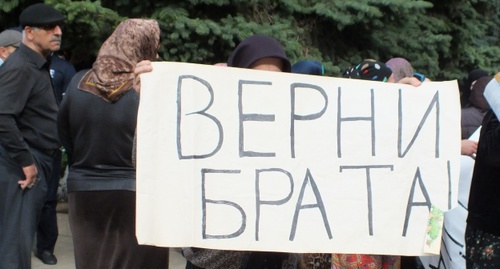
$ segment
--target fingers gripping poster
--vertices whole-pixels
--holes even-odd
[[[421,87],[368,81],[261,71],[184,63],[160,62],[153,64],[153,72],[141,76],[141,100],[138,119],[137,137],[137,236],[140,243],[169,247],[192,246],[219,249],[297,252],[356,253],[407,255],[439,254],[442,219],[436,212],[448,211],[456,206],[460,159],[460,111],[457,81],[423,83]]]

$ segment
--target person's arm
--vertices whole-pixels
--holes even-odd
[[[6,150],[10,156],[23,167],[34,164],[34,160],[27,144],[23,137],[16,120],[22,113],[30,95],[30,91],[32,87],[29,74],[20,68],[11,68],[4,66],[0,75],[0,143]]]
[[[137,63],[136,67],[134,70],[134,74],[136,77],[135,81],[134,79],[134,84],[133,86],[135,90],[139,93],[140,93],[140,75],[144,73],[152,72],[153,68],[152,67],[151,61],[147,60],[140,61],[142,62]]]
[[[22,169],[25,176],[25,179],[23,180],[19,180],[18,183],[22,189],[29,188],[30,188],[37,182],[38,178],[38,172],[35,164],[32,164],[28,166],[24,166]]]
[[[472,157],[474,160],[476,155],[478,143],[474,141],[466,139],[462,139],[464,140],[461,140],[461,155],[464,155]]]
[[[38,171],[28,145],[24,140],[21,132],[17,124],[16,117],[21,114],[28,99],[31,87],[30,84],[29,74],[22,68],[13,68],[5,67],[0,74],[0,105],[0,143],[8,153],[10,157],[14,159],[22,168],[25,177],[18,180],[18,183],[22,189],[29,188],[35,184],[37,180]]]
[[[405,77],[401,79],[396,83],[405,84],[411,85],[417,87],[421,85],[422,83],[421,81],[414,77]]]
[[[152,67],[151,61],[147,60],[140,61],[142,62],[137,63],[136,67],[134,70],[134,74],[136,77],[135,81],[134,79],[134,84],[133,86],[137,93],[140,94],[140,75],[144,73],[152,72],[153,68]],[[134,167],[136,167],[137,153],[137,129],[134,135],[132,153],[132,160]]]

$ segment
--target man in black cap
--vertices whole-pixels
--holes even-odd
[[[39,258],[44,264],[57,264],[57,259],[54,254],[54,250],[58,237],[57,212],[56,212],[58,192],[62,155],[62,151],[57,151],[54,157],[52,169],[53,171],[51,177],[47,181],[47,195],[42,210],[36,233],[36,241],[35,256]],[[50,58],[50,73],[57,102],[60,104],[71,79],[76,72],[72,64],[54,52]]]
[[[36,4],[28,7],[20,14],[19,21],[24,33],[22,43],[18,49],[10,55],[0,69],[0,233],[0,268],[11,268],[22,269],[31,268],[31,250],[38,220],[46,193],[46,181],[51,175],[53,158],[59,147],[56,124],[57,112],[57,104],[50,78],[48,56],[60,48],[62,32],[60,26],[65,18],[60,12],[45,4]]]

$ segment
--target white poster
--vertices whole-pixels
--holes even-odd
[[[298,252],[357,253],[406,255],[439,254],[441,220],[436,213],[456,207],[460,160],[460,107],[456,81],[423,83],[422,87],[357,80],[281,73],[182,63],[162,62],[153,64],[154,71],[141,77],[142,87],[138,121],[137,204],[137,236],[140,243],[171,247],[193,246],[220,249]]]

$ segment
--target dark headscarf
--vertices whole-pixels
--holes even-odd
[[[159,44],[159,37],[160,31],[158,23],[154,20],[138,19],[127,19],[119,24],[115,30],[111,35],[103,44],[100,49],[96,60],[91,70],[82,79],[79,85],[79,88],[93,93],[110,102],[114,102],[119,99],[122,95],[132,88],[135,79],[134,70],[137,63],[143,60],[155,60]]]
[[[386,82],[392,74],[391,69],[384,63],[372,60],[365,60],[353,67],[349,68],[344,72],[343,77],[348,78],[379,81]]]
[[[469,102],[474,106],[481,109],[482,112],[485,112],[490,109],[490,107],[484,96],[484,92],[487,85],[491,80],[493,78],[485,76],[487,77],[482,77],[478,79],[477,79],[476,83],[472,86],[471,92],[469,98]]]
[[[471,71],[470,70],[467,81],[466,89],[469,90],[471,89],[471,84],[475,81],[482,77],[487,77],[488,75],[488,74],[485,70],[479,69],[475,69]]]
[[[324,75],[324,67],[320,62],[311,60],[305,60],[295,63],[291,68],[291,72],[294,73],[304,74],[317,75]]]
[[[257,61],[264,58],[277,58],[282,60],[283,64],[283,72],[291,72],[291,65],[285,53],[283,46],[275,39],[269,36],[263,35],[253,35],[242,41],[235,49],[230,56],[227,63],[228,66],[232,67],[249,68]]]
[[[482,77],[486,77],[489,75],[488,74],[485,70],[481,69],[477,68],[479,69],[474,69],[470,71],[466,80],[461,88],[461,101],[462,107],[466,107],[470,105],[471,105],[469,100],[471,93],[471,87],[472,83]]]

